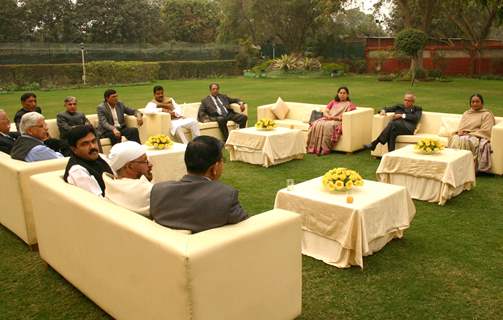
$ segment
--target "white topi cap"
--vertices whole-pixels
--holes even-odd
[[[133,141],[126,141],[121,143],[115,144],[111,149],[108,157],[111,168],[116,172],[124,166],[125,164],[138,158],[145,154],[146,154],[146,148],[138,143]]]

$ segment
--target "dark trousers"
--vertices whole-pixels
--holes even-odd
[[[120,132],[122,136],[127,137],[125,138],[129,141],[134,141],[141,144],[139,136],[139,132],[137,128],[134,128],[124,127],[119,129]],[[109,138],[111,142],[112,145],[114,145],[120,142],[121,142],[121,137],[118,138],[114,135],[112,131],[105,131],[101,136],[101,138]]]
[[[400,135],[408,135],[413,134],[414,130],[410,128],[406,125],[404,120],[400,119],[398,120],[394,120],[390,121],[386,127],[372,144],[376,145],[379,143],[384,144],[388,143],[388,151],[395,151],[395,145],[396,137]]]
[[[50,139],[45,140],[44,143],[46,146],[55,151],[60,153],[64,156],[70,156],[71,150],[69,145],[66,140],[60,139],[48,138]]]
[[[230,111],[232,112],[228,112],[225,116],[219,116],[215,118],[222,133],[224,142],[227,140],[229,133],[228,134],[227,122],[232,120],[233,121],[238,124],[240,128],[245,128],[247,120],[247,116],[243,114]]]

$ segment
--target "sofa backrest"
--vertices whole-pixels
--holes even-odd
[[[418,129],[416,133],[421,133],[438,134],[439,130],[442,125],[442,119],[445,118],[452,119],[452,121],[459,123],[461,120],[462,114],[443,113],[435,112],[423,111],[422,115]],[[497,125],[503,122],[503,117],[495,117],[496,123]]]
[[[288,106],[289,110],[286,117],[288,119],[298,120],[303,122],[308,123],[313,110],[321,111],[324,105],[313,104],[294,102],[286,102],[287,106]]]
[[[59,129],[57,125],[57,119],[55,118],[53,119],[45,119],[45,121],[48,127],[49,135],[53,138],[58,139],[60,138],[60,134]],[[97,128],[98,122],[98,118],[97,114],[90,114],[85,116],[87,117],[87,118],[95,128]]]
[[[184,117],[196,119],[198,118],[198,112],[200,104],[199,102],[194,102],[196,103],[192,103],[180,104],[183,114]]]

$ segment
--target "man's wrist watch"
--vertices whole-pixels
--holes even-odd
[[[404,114],[406,113],[402,114],[402,118],[405,119],[406,119],[406,114]]]

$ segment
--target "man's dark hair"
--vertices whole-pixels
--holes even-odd
[[[32,92],[28,92],[21,95],[20,101],[25,102],[28,98],[32,97],[36,98],[36,94]]]
[[[218,83],[211,83],[209,86],[210,91],[213,85],[216,85],[219,90],[220,87]]]
[[[471,105],[471,101],[473,97],[478,97],[480,100],[483,106],[484,102],[484,100],[481,94],[477,93],[473,94],[470,97],[469,101],[469,105]]]
[[[105,91],[104,93],[104,97],[106,100],[109,96],[117,93],[116,90],[112,89],[109,89]]]
[[[208,136],[199,136],[189,142],[186,149],[184,158],[188,173],[203,174],[214,164],[222,159],[222,153],[223,143],[214,137]]]
[[[69,145],[76,148],[78,140],[82,139],[90,133],[93,133],[96,137],[96,134],[94,128],[90,125],[81,125],[71,128],[67,135],[67,140]]]
[[[160,90],[163,90],[164,92],[164,88],[162,86],[158,85],[157,85],[153,87],[153,93],[155,93]]]

